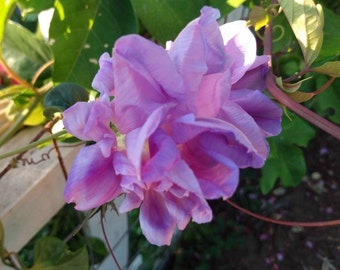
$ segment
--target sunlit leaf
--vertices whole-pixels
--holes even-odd
[[[38,103],[38,104],[29,115],[26,119],[23,124],[29,126],[36,126],[42,124],[46,119],[43,113],[44,108],[43,107],[41,103]]]
[[[236,8],[243,4],[246,0],[227,0],[226,3],[234,8]]]
[[[3,40],[6,23],[16,2],[16,0],[1,0],[0,3],[0,58],[2,54],[2,48],[1,44]]]
[[[98,69],[98,60],[101,54],[106,51],[111,52],[114,43],[116,39],[125,34],[137,32],[137,22],[131,5],[129,1],[113,0],[86,0],[80,1],[58,0],[55,5],[56,9],[51,23],[50,32],[50,39],[55,59],[53,78],[54,82],[63,82],[67,81],[77,83],[89,88],[93,78]]]
[[[298,41],[305,60],[306,66],[310,66],[317,57],[321,48],[323,39],[323,18],[322,11],[319,6],[315,5],[314,0],[278,0],[289,23]]]
[[[288,83],[283,81],[282,78],[283,77],[277,77],[276,80],[277,85],[280,86],[281,89],[288,93],[293,93],[300,89],[302,83],[310,79],[312,77],[309,77],[294,83]]]
[[[206,4],[205,0],[186,1],[180,0],[131,0],[138,16],[146,28],[160,43],[165,44],[169,40],[174,40],[178,34],[185,26],[188,22],[200,15],[200,9]]]
[[[290,98],[299,103],[301,103],[309,100],[315,96],[313,93],[304,92],[298,91],[294,91],[296,92],[288,93],[287,94],[289,97],[290,95]]]
[[[3,57],[8,65],[13,70],[23,78],[27,80],[30,80],[38,69],[47,62],[51,60],[52,56],[51,50],[47,44],[46,44],[35,35],[31,32],[19,24],[12,21],[8,21],[5,32],[3,43]]]
[[[20,85],[11,85],[5,88],[1,89],[0,94],[0,100],[3,99],[10,98],[14,98],[19,95],[25,93],[27,90],[24,86]]]
[[[262,7],[258,6],[254,6],[251,10],[249,16],[249,20],[251,24],[254,28],[257,31],[266,25],[269,21],[269,17],[267,11]]]
[[[318,73],[324,74],[328,75],[332,77],[340,77],[340,61],[334,61],[330,62],[326,62],[326,63],[322,65],[311,69],[311,71]],[[340,47],[340,44],[339,45]]]
[[[53,7],[54,5],[55,0],[18,0],[18,2],[21,12],[22,16],[24,17],[28,14],[32,13],[37,14],[42,11]]]

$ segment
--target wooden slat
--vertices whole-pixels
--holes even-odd
[[[63,175],[54,151],[51,151],[49,155],[45,154],[52,149],[52,145],[41,149],[34,149],[29,151],[24,157],[30,161],[41,161],[43,153],[46,160],[38,164],[24,165],[19,160],[18,167],[10,170],[5,176],[0,179],[0,218],[4,226],[5,234],[5,246],[8,251],[18,251],[32,238],[39,229],[51,219],[64,204],[63,195],[63,191],[65,183],[65,179]],[[30,128],[21,133],[0,149],[0,153],[4,153],[24,145],[33,138],[40,129],[34,128]],[[61,147],[61,151],[67,170],[71,167],[74,158],[79,149],[72,147]],[[9,164],[11,157],[0,161],[0,171]]]
[[[17,252],[64,206],[63,193],[65,180],[54,151],[48,152],[52,149],[52,145],[41,149],[35,149],[31,150],[23,157],[31,163],[33,161],[38,162],[43,156],[46,160],[37,164],[25,165],[19,160],[18,167],[10,170],[4,177],[0,179],[0,218],[3,224],[5,233],[5,248],[9,251]],[[114,250],[121,265],[126,266],[128,259],[128,236],[126,233],[128,226],[127,214],[123,214],[118,216],[113,212],[109,212],[105,220],[110,221],[106,226],[107,235],[111,244],[115,245],[120,238],[120,242]],[[5,153],[26,144],[39,132],[40,128],[29,128],[15,137],[8,143],[4,147],[0,148],[0,153]],[[69,170],[80,147],[65,147],[65,144],[59,147],[67,170]],[[100,228],[99,215],[92,218],[87,226],[89,230],[90,235],[104,239]],[[115,269],[113,259],[108,257],[98,269],[102,270]],[[7,166],[12,158],[8,158],[0,161],[0,172]],[[3,265],[0,260],[0,270],[8,270],[13,269]]]

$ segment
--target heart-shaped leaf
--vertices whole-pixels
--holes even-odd
[[[55,11],[51,22],[50,31],[50,41],[55,59],[53,78],[54,82],[74,82],[89,88],[94,76],[98,69],[98,60],[101,54],[105,51],[111,51],[114,43],[116,39],[125,34],[137,32],[137,22],[131,5],[129,1],[113,0],[85,0],[79,1],[57,0],[55,6]]]
[[[52,118],[55,112],[61,112],[65,110],[77,102],[82,101],[88,101],[89,97],[89,94],[86,89],[79,85],[72,83],[61,83],[55,87],[50,91],[49,91],[44,100],[43,107],[44,105],[44,115],[48,118]]]
[[[319,53],[322,46],[323,36],[323,15],[322,10],[320,5],[315,5],[314,0],[278,0],[289,23],[297,39],[304,57],[305,62],[306,66],[310,66],[317,57]]]

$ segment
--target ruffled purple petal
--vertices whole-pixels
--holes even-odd
[[[226,105],[221,113],[221,118],[225,120],[214,118],[195,118],[191,115],[187,115],[177,120],[174,124],[173,135],[177,143],[185,143],[200,135],[200,147],[208,153],[212,150],[222,154],[235,161],[238,166],[243,167],[251,166],[256,168],[263,165],[268,153],[268,145],[264,139],[260,129],[252,118],[247,114],[236,104],[231,103]]]
[[[82,148],[79,152],[75,160],[66,183],[64,194],[65,201],[69,203],[76,203],[75,208],[79,210],[87,210],[95,208],[115,199],[121,192],[120,183],[120,178],[115,173],[112,163],[112,156],[105,158],[101,153],[100,149],[96,144]]]
[[[262,130],[265,136],[271,136],[278,135],[281,131],[281,123],[282,111],[280,107],[274,103],[265,95],[261,91],[243,90],[239,90],[235,91],[232,91],[230,98],[233,102],[235,102],[239,105],[254,119],[257,124]]]
[[[105,102],[98,101],[94,101],[89,103],[83,102],[79,102],[75,104],[63,112],[63,122],[66,130],[73,135],[78,138],[82,140],[94,141],[98,141],[106,137],[114,138],[115,136],[114,132],[110,129],[110,123],[113,119],[113,113],[111,107]]]
[[[183,96],[182,85],[182,79],[177,72],[167,53],[164,49],[148,40],[136,35],[129,35],[119,39],[116,43],[113,54],[113,63],[116,93],[115,99],[117,124],[121,133],[126,133],[136,128],[141,127],[151,113],[164,104],[168,104]]]
[[[263,90],[265,87],[265,76],[268,70],[268,65],[269,57],[265,55],[261,55],[263,56],[257,56],[255,62],[249,67],[248,71],[244,74],[242,78],[232,85],[232,90],[240,89],[244,89]]]
[[[173,234],[176,226],[176,222],[172,215],[169,212],[166,206],[163,195],[150,189],[146,192],[143,203],[140,208],[140,214],[139,218],[142,231],[145,236],[150,243],[160,246],[163,245],[170,245]]]
[[[201,197],[199,197],[194,194],[190,194],[184,197],[179,197],[175,196],[170,192],[165,194],[166,201],[166,206],[170,213],[176,220],[177,228],[183,231],[191,219],[195,222],[201,224],[199,223],[204,223],[212,221],[212,211],[207,202]]]
[[[105,97],[105,99],[109,100],[110,96],[114,96],[114,87],[113,68],[112,59],[108,53],[107,52],[103,54],[102,54],[99,60],[99,69],[93,80],[92,85],[93,88],[97,90],[101,93],[101,95]]]
[[[236,83],[246,72],[252,65],[256,59],[256,42],[255,38],[251,32],[248,28],[245,21],[234,21],[220,26],[220,30],[222,35],[225,46],[225,51],[227,55],[227,62],[232,74],[232,84]]]
[[[186,144],[182,151],[182,155],[189,164],[194,173],[197,178],[204,196],[207,199],[228,198],[232,196],[238,186],[239,176],[239,168],[233,160],[224,155],[214,152],[207,153],[205,150],[200,147],[200,142],[196,139]]]
[[[166,104],[154,110],[148,117],[142,127],[136,129],[132,131],[126,135],[126,148],[127,156],[138,172],[140,172],[141,166],[141,162],[142,156],[146,141],[159,126],[164,119],[169,108],[170,107]]]
[[[208,7],[201,8],[201,16],[187,25],[181,32],[172,44],[169,50],[169,55],[176,65],[178,71],[183,77],[187,87],[187,91],[196,91],[203,75],[218,72],[223,72],[225,67],[225,58],[222,38],[216,21],[220,15],[219,10]]]
[[[196,113],[194,114],[199,117],[215,117],[218,113],[222,105],[229,99],[230,87],[231,86],[230,79],[230,75],[229,71],[222,73],[217,73],[209,75],[203,77],[198,91],[192,107],[192,111]]]

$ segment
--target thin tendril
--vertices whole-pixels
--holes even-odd
[[[296,227],[323,227],[336,226],[340,225],[340,220],[321,221],[313,222],[308,222],[290,221],[273,219],[265,216],[260,215],[250,211],[227,199],[228,200],[225,201],[238,210],[248,215],[260,220],[271,223],[285,226]]]
[[[283,26],[279,25],[275,25],[274,24],[273,29],[275,32],[277,27],[279,29],[281,30],[280,34],[281,33],[278,37],[272,40],[272,42],[276,42],[283,38],[284,36],[285,31]]]

